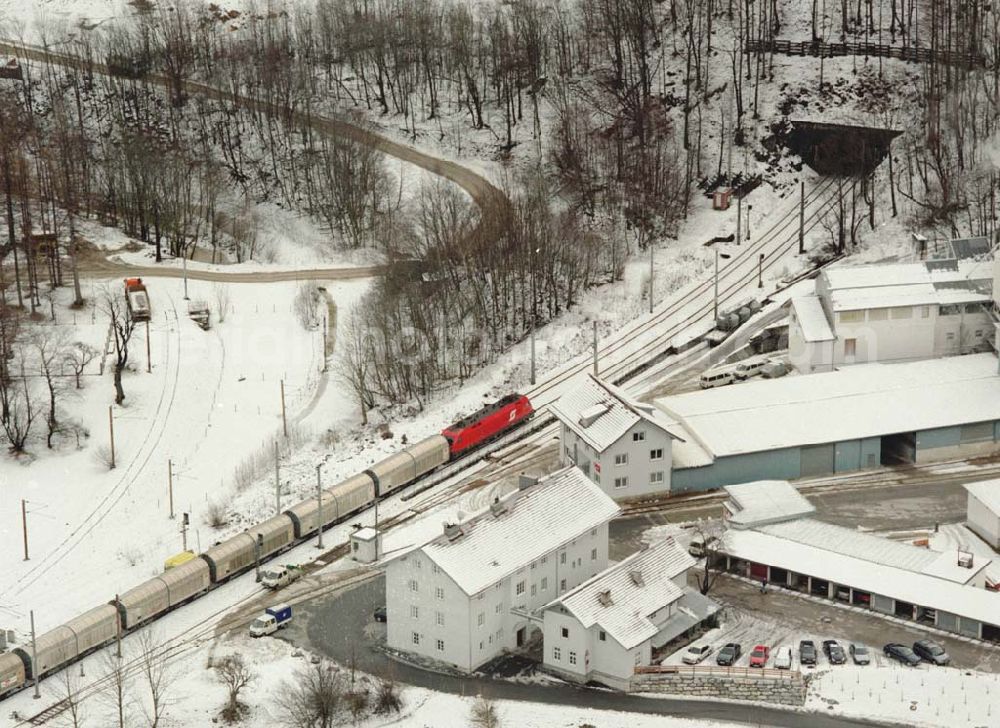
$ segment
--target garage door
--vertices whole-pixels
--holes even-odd
[[[802,447],[800,451],[801,459],[801,477],[828,475],[834,473],[834,444],[828,444]]]

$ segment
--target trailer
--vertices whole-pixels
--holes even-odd
[[[141,278],[127,278],[125,281],[125,295],[127,304],[132,318],[136,321],[149,321],[151,317],[151,309],[146,288]]]

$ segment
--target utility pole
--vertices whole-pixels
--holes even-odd
[[[277,440],[274,441],[275,480],[276,510],[276,514],[280,514],[281,510],[280,476],[279,467],[279,446]]]
[[[181,526],[182,540],[182,551],[187,551],[187,538],[186,534],[189,523],[189,514],[186,512],[182,514],[182,522]]]
[[[800,200],[799,223],[799,248],[798,252],[800,255],[805,253],[804,242],[804,223],[805,199],[804,180],[800,187]]]
[[[22,527],[23,531],[24,561],[29,560],[28,541],[26,511],[26,500],[22,499],[21,501],[22,509]]]
[[[321,477],[321,471],[322,463],[316,465],[318,510],[317,514],[318,520],[318,541],[316,546],[319,550],[323,548],[323,509],[322,500]]]
[[[112,469],[116,468],[114,435],[113,416],[113,407],[109,405],[108,409],[109,421],[111,459],[110,468]]]
[[[649,271],[649,313],[652,314],[654,309],[654,298],[653,294],[654,288],[653,284],[654,278],[654,255],[652,241],[649,245],[650,250]]]
[[[742,196],[738,197],[737,215],[736,238],[736,245],[739,246],[741,242],[742,230],[742,216],[741,212],[742,208]]]
[[[169,519],[175,519],[172,484],[172,460],[168,460],[168,486],[169,508]]]
[[[39,682],[39,674],[37,656],[36,637],[33,610],[29,611],[30,617],[31,638],[32,646],[32,673],[34,685],[34,690],[33,699],[40,699]]]
[[[182,254],[183,275],[184,293],[184,299],[185,301],[189,300],[188,291],[187,264],[187,260],[186,249],[182,249]]]
[[[255,563],[255,580],[258,584],[261,581],[260,562],[263,545],[263,534],[257,533],[254,545]]]
[[[116,655],[119,660],[122,658],[121,643],[121,607],[118,594],[116,593],[114,603],[115,603],[116,623]]]
[[[151,352],[150,335],[149,322],[148,319],[145,323],[146,351],[147,355],[147,373],[151,373]]]
[[[765,256],[765,254],[760,252],[758,262],[758,288],[763,288],[762,275],[762,267]]]
[[[327,372],[327,347],[328,343],[327,316],[324,314],[323,321],[323,361],[322,372]]]
[[[592,347],[593,351],[593,373],[595,377],[598,375],[598,336],[597,323],[596,319],[593,323],[593,343]]]
[[[280,382],[280,390],[281,408],[283,427],[283,433],[285,438],[288,438],[288,433],[286,412],[285,395],[283,378]]]
[[[748,204],[747,224],[747,228],[746,241],[749,243],[751,239],[751,215],[753,207],[753,204]]]
[[[714,294],[713,299],[713,317],[716,321],[718,318],[718,291],[719,269],[719,259],[721,258],[727,260],[732,256],[724,253],[720,254],[717,248],[713,248],[715,252]]]

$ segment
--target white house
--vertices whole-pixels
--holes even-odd
[[[822,271],[816,280],[814,295],[793,298],[789,318],[789,357],[793,366],[802,373],[826,371],[849,364],[925,359],[985,350],[991,344],[994,328],[991,318],[993,262],[969,260],[932,260],[917,263],[875,264],[833,267]]]
[[[671,537],[632,555],[546,605],[543,612],[544,664],[547,669],[576,682],[597,682],[619,689],[627,689],[636,666],[650,664],[654,650],[689,630],[719,609],[716,604],[687,585],[687,572],[696,562]]]
[[[530,480],[487,508],[455,524],[449,524],[426,541],[394,555],[386,567],[387,645],[392,649],[415,654],[470,672],[505,652],[523,646],[533,637],[530,613],[606,568],[608,556],[608,522],[620,511],[617,505],[577,469],[569,466],[536,482]]]
[[[1000,550],[1000,479],[993,479],[964,485],[968,495],[967,508],[967,524],[970,529],[979,536],[994,550]]]
[[[552,412],[561,421],[561,464],[574,464],[613,498],[621,499],[657,493],[669,493],[672,464],[672,442],[681,439],[673,421],[657,408],[634,400],[620,389],[589,374],[582,384],[559,399],[552,407]]]

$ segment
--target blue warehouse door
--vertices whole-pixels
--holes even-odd
[[[800,449],[801,466],[800,473],[801,477],[823,476],[833,474],[834,470],[835,454],[834,443],[821,445],[805,446]]]

